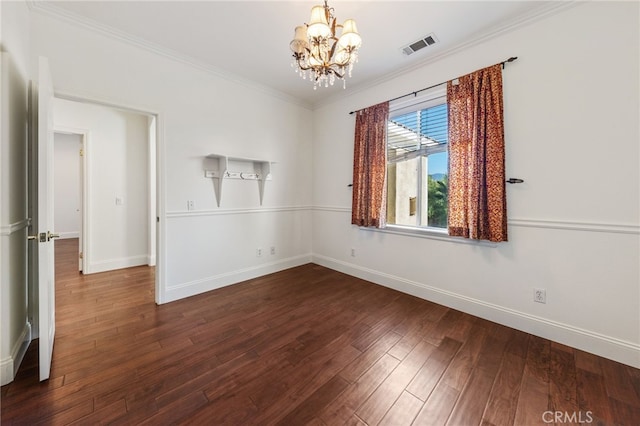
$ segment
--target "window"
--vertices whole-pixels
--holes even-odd
[[[391,104],[387,130],[387,224],[423,228],[432,228],[447,229],[448,190],[448,155],[447,150],[448,122],[446,96],[442,90],[436,93],[432,92],[419,101],[412,99],[411,104]]]
[[[352,224],[382,228],[387,224],[414,229],[430,229],[456,237],[497,242],[507,241],[507,227],[504,148],[504,127],[502,77],[502,62],[447,82],[446,90],[429,91],[432,87],[415,92],[410,102],[401,101],[409,96],[402,96],[359,111],[357,116],[354,149],[354,177],[352,209]]]

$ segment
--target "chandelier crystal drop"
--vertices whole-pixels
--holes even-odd
[[[346,88],[345,76],[351,77],[353,66],[358,60],[358,51],[362,42],[354,20],[348,19],[341,25],[337,24],[333,8],[330,8],[325,0],[323,5],[317,5],[312,8],[309,24],[304,24],[295,28],[294,39],[289,43],[293,54],[292,66],[301,77],[313,81],[315,91],[319,85],[326,87],[334,84],[337,78],[343,80],[343,88]],[[341,29],[339,37],[336,34],[336,29]]]

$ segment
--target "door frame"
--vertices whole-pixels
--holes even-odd
[[[87,264],[87,259],[86,242],[88,239],[88,229],[87,222],[89,215],[88,191],[87,172],[87,151],[89,146],[90,136],[90,130],[86,129],[55,125],[53,129],[54,134],[59,133],[77,135],[81,137],[81,148],[84,152],[80,161],[80,181],[81,191],[80,216],[81,220],[80,229],[79,248],[83,255],[80,261],[80,271],[84,271]]]
[[[155,147],[149,147],[150,153],[155,149],[155,208],[156,222],[149,224],[150,228],[155,227],[155,269],[155,304],[161,304],[166,302],[165,288],[166,266],[166,216],[165,199],[166,177],[164,141],[164,118],[161,112],[152,108],[122,103],[103,98],[77,94],[70,92],[54,90],[54,97],[61,99],[77,102],[98,105],[118,109],[151,117],[155,117]],[[87,163],[90,154],[90,132],[85,142],[84,173],[88,172]],[[88,203],[87,186],[85,180],[83,203]],[[84,246],[89,238],[88,232],[84,232]],[[87,266],[86,250],[83,250],[84,256],[84,266]],[[88,213],[88,205],[83,206],[84,214]],[[83,226],[87,226],[87,220],[83,220]]]

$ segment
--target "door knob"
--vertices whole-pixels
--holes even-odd
[[[59,234],[51,233],[49,230],[47,233],[47,241],[49,241],[56,238],[59,238],[60,236]]]
[[[46,242],[48,237],[48,234],[43,232],[35,235],[29,235],[27,236],[28,240],[33,240],[41,242]]]

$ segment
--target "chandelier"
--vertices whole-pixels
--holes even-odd
[[[336,78],[343,80],[343,85],[346,89],[345,73],[351,78],[353,65],[358,59],[358,50],[361,45],[361,38],[357,31],[355,21],[348,18],[342,25],[336,24],[336,19],[334,15],[334,9],[329,7],[326,0],[323,4],[312,7],[310,23],[295,27],[294,39],[290,43],[290,47],[293,52],[293,58],[292,65],[297,73],[304,79],[312,80],[314,84],[314,90],[323,85],[327,87],[334,84]],[[336,28],[341,28],[341,33],[339,37],[336,36]]]

